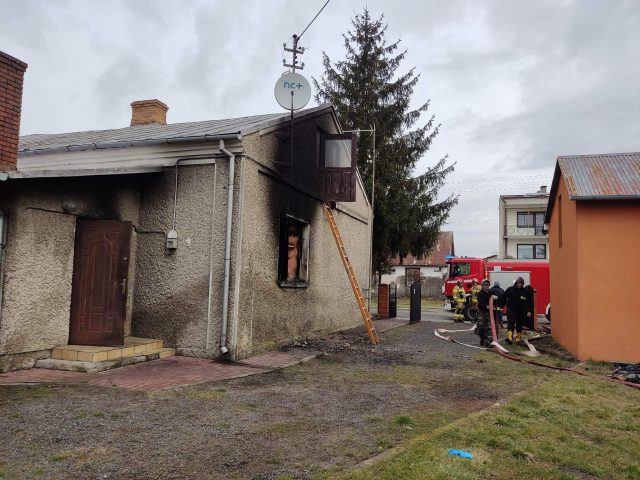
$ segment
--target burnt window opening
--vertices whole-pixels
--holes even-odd
[[[304,288],[308,286],[309,233],[309,224],[301,220],[295,218],[289,215],[282,215],[280,222],[280,233],[278,283],[281,287],[292,288]]]

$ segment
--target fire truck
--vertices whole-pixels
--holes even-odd
[[[535,291],[535,304],[536,314],[546,314],[550,320],[550,286],[549,265],[548,261],[508,260],[496,260],[486,261],[482,258],[460,257],[454,257],[447,260],[449,269],[448,276],[443,286],[443,293],[452,311],[455,307],[452,292],[458,280],[462,280],[467,296],[465,311],[465,319],[474,322],[478,313],[471,308],[470,291],[473,279],[477,279],[479,283],[485,278],[490,280],[492,286],[496,281],[500,283],[501,287],[505,290],[512,285],[517,277],[522,277],[526,285],[530,285]]]

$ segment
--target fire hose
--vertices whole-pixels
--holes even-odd
[[[490,321],[493,340],[491,344],[496,352],[502,356],[508,359],[519,362],[547,368],[554,370],[571,372],[583,376],[595,378],[601,378],[574,369],[572,368],[553,366],[538,362],[518,357],[511,354],[503,347],[498,342],[497,334],[495,324],[493,302],[493,297],[490,297],[489,303]],[[638,389],[640,389],[640,385],[622,380],[611,378],[610,380]],[[528,346],[528,342],[525,342]]]
[[[491,344],[496,352],[505,358],[515,361],[558,371],[565,371],[574,373],[583,376],[597,379],[601,379],[601,377],[577,370],[573,368],[553,366],[527,359],[521,358],[512,354],[499,343],[495,322],[493,303],[493,297],[490,297],[489,304],[490,322],[493,342],[492,340]],[[488,350],[488,348],[480,347],[461,342],[449,336],[442,335],[446,333],[465,332],[474,330],[475,326],[469,329],[459,330],[436,329],[434,332],[436,336],[445,340],[465,346],[482,350]],[[640,384],[638,384],[614,378],[608,378],[611,380],[640,390]],[[525,353],[530,356],[536,356],[540,354],[525,338],[524,342],[530,351]]]

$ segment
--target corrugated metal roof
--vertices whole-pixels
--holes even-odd
[[[63,149],[72,150],[85,150],[95,148],[114,148],[136,143],[151,142],[170,142],[174,140],[186,141],[190,139],[196,141],[219,136],[234,134],[246,135],[287,120],[291,114],[284,112],[279,113],[227,119],[162,125],[158,124],[137,125],[118,129],[98,130],[57,134],[37,134],[20,137],[19,154],[26,155]],[[296,112],[295,117],[301,116],[330,107],[323,105],[321,106]]]
[[[575,200],[621,198],[640,198],[640,153],[621,153],[619,154],[606,154],[571,156],[564,156],[558,157],[558,164],[571,198]]]
[[[548,204],[545,215],[545,223],[549,224],[554,206],[559,183],[563,178],[571,200],[620,200],[631,199],[640,200],[640,152],[632,152],[630,153],[560,156],[557,160]]]

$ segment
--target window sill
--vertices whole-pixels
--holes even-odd
[[[308,283],[303,281],[279,281],[278,284],[281,288],[286,288],[301,289],[306,288],[308,287]]]

